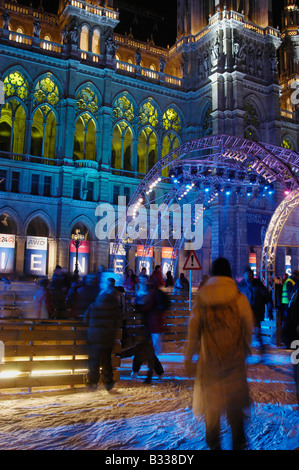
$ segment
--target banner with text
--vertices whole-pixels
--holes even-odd
[[[15,235],[7,234],[0,234],[0,273],[13,273],[14,271],[15,244]]]
[[[166,277],[167,272],[170,271],[172,276],[174,277],[175,273],[174,274],[175,263],[177,256],[177,250],[175,250],[171,247],[162,247],[161,265],[161,269],[163,277]]]
[[[78,265],[79,275],[83,276],[87,274],[88,274],[89,266],[89,241],[83,241],[81,245],[79,246],[78,251]],[[76,248],[72,241],[70,243],[70,272],[73,274],[76,266]]]
[[[46,275],[47,267],[47,238],[43,237],[27,236],[26,244],[26,248],[25,269],[26,274],[39,275]]]
[[[264,240],[269,223],[271,219],[271,215],[254,212],[247,212],[247,244],[254,246],[263,246]]]
[[[114,243],[110,243],[110,248],[109,265],[109,269],[113,270],[113,272],[119,274],[123,274],[125,273],[126,263],[126,252],[123,246],[121,245],[115,248],[114,250]]]
[[[141,245],[137,245],[136,262],[136,274],[138,275],[140,274],[143,267],[146,269],[146,274],[149,275],[152,273],[153,265],[153,247],[145,247]]]

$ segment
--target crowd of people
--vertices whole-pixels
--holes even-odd
[[[259,342],[262,359],[266,349],[261,333],[261,325],[267,312],[269,319],[273,318],[273,308],[280,313],[282,322],[282,340],[285,348],[291,348],[292,342],[299,339],[299,271],[294,271],[292,275],[273,281],[272,289],[267,289],[259,279],[255,277],[251,268],[245,268],[242,281],[238,282],[233,279],[230,264],[225,258],[219,258],[213,263],[211,276],[204,276],[198,288],[190,317],[184,359],[184,366],[188,375],[194,377],[193,408],[195,415],[204,415],[206,426],[206,441],[211,449],[220,449],[220,417],[225,413],[232,429],[233,449],[246,449],[244,412],[250,401],[246,373],[246,358],[250,351],[253,331]],[[102,270],[70,285],[67,277],[60,266],[56,269],[51,282],[43,279],[36,297],[36,303],[51,311],[51,290],[64,292],[64,297],[72,309],[72,316],[77,317],[84,314],[84,320],[88,326],[88,343],[90,348],[87,386],[94,389],[99,381],[100,367],[102,381],[107,390],[111,390],[114,386],[111,356],[119,328],[125,330],[126,308],[126,296],[131,295],[135,310],[142,314],[145,340],[126,350],[123,343],[122,351],[118,354],[121,358],[132,357],[132,377],[136,377],[143,363],[147,363],[148,370],[145,382],[150,384],[154,373],[161,377],[165,371],[157,355],[161,352],[161,335],[164,330],[163,313],[170,308],[168,297],[165,291],[188,292],[189,284],[183,273],[175,282],[169,271],[164,281],[159,264],[149,276],[144,268],[138,276],[130,268],[120,286],[116,286],[115,279],[109,277],[104,287],[100,289]],[[294,373],[297,390],[297,397],[299,402],[298,373],[298,364],[294,364]],[[39,307],[40,318],[44,318],[43,307]]]

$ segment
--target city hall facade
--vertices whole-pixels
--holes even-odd
[[[129,201],[139,184],[158,161],[185,143],[211,135],[222,134],[241,137],[256,142],[270,144],[297,152],[299,144],[299,118],[296,85],[299,78],[299,10],[294,0],[285,0],[280,31],[273,23],[269,0],[249,1],[177,1],[177,40],[167,48],[114,31],[122,19],[121,13],[113,4],[113,0],[102,2],[71,0],[60,2],[57,14],[13,1],[0,0],[2,23],[0,33],[0,78],[3,84],[3,100],[0,109],[0,273],[15,275],[52,275],[57,263],[72,273],[75,248],[71,238],[79,229],[85,240],[80,248],[79,261],[81,274],[97,271],[99,265],[110,267],[111,241],[97,238],[97,208],[101,203],[117,207],[119,196],[124,196]],[[201,275],[209,273],[212,260],[219,256],[226,256],[232,263],[234,275],[241,277],[244,267],[251,263],[259,272],[262,243],[261,233],[266,229],[273,213],[283,198],[285,189],[277,183],[265,195],[258,186],[249,194],[239,195],[222,191],[208,205],[203,222],[203,246],[197,253],[202,269]],[[295,211],[283,231],[277,253],[277,275],[283,275],[286,269],[298,269],[299,223]],[[162,172],[163,179],[151,194],[157,200],[162,200],[171,188],[170,176]],[[134,270],[138,270],[133,260],[137,257],[138,244],[134,243],[126,253]],[[163,261],[161,246],[154,250],[153,266]],[[182,270],[186,254],[181,251],[176,275]]]

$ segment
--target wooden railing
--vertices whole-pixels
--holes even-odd
[[[33,306],[33,294],[24,294],[20,296],[11,296],[11,304],[2,306],[0,322],[0,345],[4,346],[3,363],[0,356],[0,390],[4,392],[8,390],[27,390],[31,391],[44,389],[81,387],[85,384],[88,367],[88,357],[87,328],[82,319],[75,320],[71,318],[61,319],[38,320],[32,318]],[[135,309],[133,299],[128,295],[127,313],[115,345],[113,356],[114,380],[119,380],[121,369],[121,363],[117,353],[138,343],[144,338],[145,332],[142,314]],[[171,306],[168,312],[164,313],[164,325],[163,342],[169,342],[182,343],[186,341],[190,314],[188,296],[184,295],[170,294]],[[265,343],[277,344],[277,320],[262,322],[262,335]]]

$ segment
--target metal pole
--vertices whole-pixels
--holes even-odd
[[[189,308],[191,311],[192,291],[192,272],[193,271],[189,270]]]

